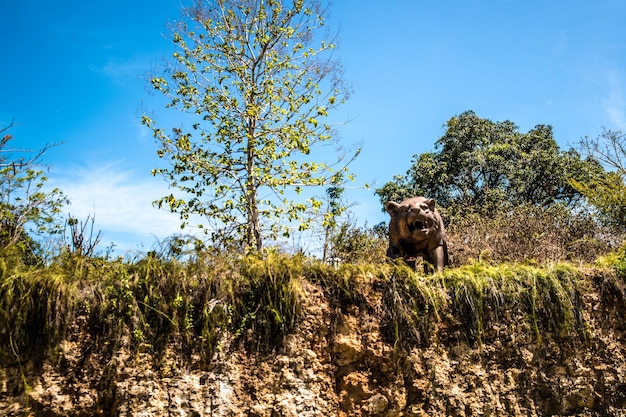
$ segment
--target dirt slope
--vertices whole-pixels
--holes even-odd
[[[133,353],[123,342],[110,358],[93,349],[96,345],[85,330],[86,322],[78,322],[70,337],[62,343],[59,355],[39,363],[10,363],[0,367],[0,416],[14,416],[296,416],[626,416],[626,307],[620,294],[599,281],[582,297],[585,331],[576,336],[560,337],[532,331],[526,318],[515,312],[486,322],[480,340],[469,340],[457,313],[449,312],[429,338],[412,345],[393,345],[388,335],[390,324],[385,320],[382,292],[374,286],[368,289],[365,299],[357,305],[342,305],[316,285],[303,281],[304,314],[296,332],[288,336],[281,348],[269,355],[255,355],[226,337],[210,366],[201,367],[181,355],[175,345],[168,348],[163,357],[155,358],[146,346]]]

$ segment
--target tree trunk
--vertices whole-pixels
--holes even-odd
[[[256,125],[256,119],[250,118],[248,122],[248,135],[247,158],[247,179],[246,190],[247,216],[246,247],[247,250],[254,249],[259,252],[262,250],[263,245],[261,233],[257,195],[258,187],[258,182],[254,173],[256,153],[255,150],[254,138]]]

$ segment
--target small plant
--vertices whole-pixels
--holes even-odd
[[[267,258],[263,259],[253,256],[247,256],[242,259],[241,275],[243,287],[240,293],[241,301],[234,299],[229,300],[233,306],[235,322],[239,324],[239,329],[249,328],[254,331],[255,337],[254,343],[257,349],[263,351],[271,350],[273,346],[279,345],[285,335],[294,329],[300,316],[301,310],[301,292],[299,280],[303,273],[303,256],[296,256],[290,257],[269,252]]]
[[[101,240],[101,231],[98,231],[94,236],[94,231],[95,217],[88,216],[85,222],[69,215],[65,224],[65,232],[67,233],[68,226],[70,230],[69,242],[65,245],[72,255],[79,257],[94,257],[96,248]],[[65,238],[66,242],[68,240],[66,236]]]

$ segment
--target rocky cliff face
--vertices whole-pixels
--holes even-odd
[[[342,304],[325,293],[320,286],[304,281],[302,285],[304,305],[303,317],[295,332],[287,336],[284,345],[271,354],[255,354],[242,348],[226,336],[210,365],[202,366],[180,355],[175,343],[156,359],[147,346],[133,352],[123,343],[114,349],[112,358],[93,350],[94,342],[84,330],[85,322],[77,322],[71,336],[61,344],[59,354],[40,362],[3,364],[0,376],[0,416],[84,416],[103,415],[128,416],[427,416],[626,416],[626,307],[619,292],[599,282],[582,295],[585,330],[566,337],[532,331],[528,319],[515,312],[486,321],[480,341],[469,338],[458,315],[450,311],[428,338],[412,345],[389,342],[389,325],[383,318],[383,293],[372,285],[362,303]]]

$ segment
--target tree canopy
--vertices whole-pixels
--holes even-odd
[[[570,179],[585,181],[603,169],[592,159],[583,160],[576,150],[561,151],[554,138],[551,126],[538,125],[526,133],[521,133],[516,125],[510,121],[496,122],[479,117],[471,110],[449,119],[444,135],[435,142],[435,151],[414,156],[413,164],[404,176],[399,175],[376,191],[383,203],[390,200],[401,200],[418,194],[434,198],[451,212],[467,212],[486,213],[492,210],[501,210],[525,204],[542,207],[546,207],[559,203],[570,205],[581,199],[581,194],[570,184]]]
[[[192,126],[175,128],[170,132],[160,127],[152,117],[144,116],[142,122],[151,128],[160,146],[157,154],[171,165],[153,170],[153,175],[161,175],[183,193],[166,195],[155,203],[181,215],[182,228],[191,222],[190,216],[199,215],[209,222],[199,224],[213,239],[242,242],[243,249],[261,250],[264,240],[290,233],[285,221],[295,223],[300,230],[310,227],[311,213],[318,211],[323,203],[317,198],[298,198],[304,187],[334,184],[340,173],[351,180],[346,166],[357,155],[339,152],[331,163],[317,162],[312,152],[316,145],[333,143],[335,139],[333,124],[327,121],[330,112],[346,100],[350,91],[343,80],[342,67],[332,54],[333,42],[320,36],[326,17],[326,9],[316,0],[197,0],[192,7],[183,9],[182,20],[173,27],[174,61],[162,74],[152,77],[151,86],[169,99],[168,107],[192,114]]]

